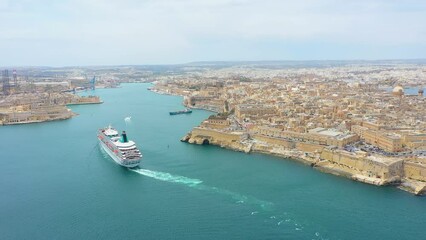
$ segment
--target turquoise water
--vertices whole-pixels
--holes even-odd
[[[71,108],[81,115],[69,120],[27,125],[0,127],[2,142],[0,150],[0,239],[424,239],[426,235],[426,198],[415,196],[391,187],[377,187],[322,173],[296,162],[258,154],[246,154],[209,146],[199,146],[181,143],[180,138],[209,115],[206,111],[197,110],[189,115],[168,116],[168,112],[182,109],[180,97],[158,95],[146,90],[149,84],[125,84],[121,89],[106,89],[94,91],[104,99],[105,104],[77,106]],[[126,129],[129,137],[137,142],[144,155],[142,169],[130,170],[118,166],[100,150],[96,137],[96,130],[111,123],[118,129]],[[126,124],[124,117],[132,116],[131,122]]]

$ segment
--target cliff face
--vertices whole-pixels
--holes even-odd
[[[416,163],[404,161],[403,159],[393,158],[381,158],[364,154],[356,154],[334,149],[327,148],[323,145],[301,142],[255,134],[251,135],[241,131],[230,132],[222,130],[212,129],[200,127],[195,127],[192,131],[182,138],[181,141],[200,145],[209,144],[247,153],[252,152],[257,152],[275,155],[300,161],[316,168],[321,171],[350,178],[357,181],[380,186],[390,184],[397,185],[402,189],[417,194],[421,194],[426,193],[426,166],[420,162]]]
[[[356,180],[376,185],[383,185],[400,182],[401,178],[403,175],[403,162],[401,159],[397,159],[387,162],[383,160],[376,159],[366,156],[347,153],[337,150],[324,149],[321,154],[321,159],[327,161],[317,166],[323,169],[332,168],[338,166],[352,178]]]
[[[360,156],[344,153],[343,151],[324,149],[321,155],[322,159],[327,160],[316,167],[326,171],[334,168],[337,166],[345,171],[352,179],[363,182],[376,185],[382,185],[393,184],[397,185],[402,189],[418,195],[426,193],[426,165],[421,162],[414,162],[409,160],[394,158],[378,159],[373,156]]]
[[[204,145],[208,144],[215,145],[234,150],[246,152],[250,152],[250,144],[243,142],[247,139],[247,135],[242,132],[235,132],[229,133],[216,130],[209,129],[197,127],[195,127],[189,134],[184,137],[181,141],[187,142],[193,144]]]

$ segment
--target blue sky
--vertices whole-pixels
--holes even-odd
[[[145,64],[159,64],[182,63],[194,61],[267,60],[390,59],[426,58],[426,1],[416,0],[297,0],[293,1],[279,0],[102,0],[0,0],[0,66],[42,66]]]

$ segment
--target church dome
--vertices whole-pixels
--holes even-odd
[[[392,94],[396,96],[400,96],[404,95],[404,88],[400,85],[396,86],[392,91]]]
[[[404,92],[404,88],[401,86],[399,85],[395,87],[392,92],[394,93],[403,92]]]

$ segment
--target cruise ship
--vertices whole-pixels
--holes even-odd
[[[98,133],[98,137],[101,146],[110,157],[118,164],[122,166],[131,168],[138,166],[140,162],[142,157],[141,153],[134,142],[128,139],[125,131],[122,132],[121,136],[119,135],[117,130],[110,126],[103,129],[99,129]]]

